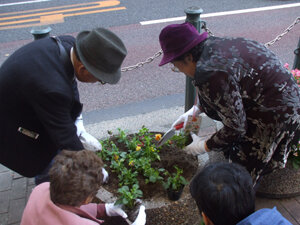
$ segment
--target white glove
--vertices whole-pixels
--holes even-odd
[[[205,144],[206,140],[205,140],[202,138],[201,138],[192,132],[191,135],[193,140],[194,141],[183,149],[186,153],[194,155],[206,153]]]
[[[102,150],[102,146],[100,142],[94,137],[88,133],[86,132],[82,132],[79,137],[79,138],[83,145],[85,149],[89,150],[94,151]]]
[[[108,181],[109,176],[107,171],[103,168],[102,169],[103,179],[103,183],[107,183]]]
[[[120,216],[124,218],[127,218],[127,214],[121,209],[122,205],[116,205],[113,203],[106,203],[105,206],[105,208],[107,216]]]
[[[83,124],[82,114],[80,114],[77,118],[75,122],[75,126],[77,127],[77,135],[82,143],[85,149],[93,151],[102,150],[102,147],[99,141],[94,137],[88,133],[86,131]]]
[[[200,111],[197,105],[193,105],[193,107],[186,112],[180,116],[179,117],[172,125],[172,127],[174,127],[179,124],[183,122],[184,122],[183,129],[185,129],[187,121],[189,116],[194,116],[192,115],[198,116],[200,113]]]
[[[145,206],[141,205],[139,211],[139,213],[136,219],[132,224],[133,225],[145,225],[146,223],[146,219]]]

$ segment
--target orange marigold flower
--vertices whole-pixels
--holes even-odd
[[[141,146],[137,145],[136,147],[136,151],[137,151],[141,150]]]
[[[160,134],[155,134],[155,140],[158,141],[160,140],[162,135]]]

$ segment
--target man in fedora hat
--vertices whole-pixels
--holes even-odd
[[[126,48],[121,39],[112,32],[103,28],[98,28],[91,31],[81,31],[76,38],[69,36],[49,37],[37,40],[26,45],[15,51],[2,65],[0,69],[0,163],[24,176],[29,177],[37,176],[36,184],[48,179],[47,172],[50,167],[51,161],[61,148],[76,151],[83,149],[94,150],[101,150],[101,145],[98,140],[85,131],[81,117],[82,107],[79,98],[76,79],[82,82],[91,83],[97,82],[114,84],[119,81],[121,72],[120,67],[127,53]],[[40,180],[38,174],[46,174]]]

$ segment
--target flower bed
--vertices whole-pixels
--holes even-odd
[[[146,206],[147,220],[147,224],[186,224],[185,221],[189,224],[193,224],[201,219],[198,215],[197,208],[189,193],[188,186],[185,187],[182,197],[179,201],[174,202],[167,199],[167,195],[166,188],[175,187],[190,181],[193,176],[197,171],[198,166],[198,162],[196,157],[186,154],[182,149],[186,143],[186,137],[182,134],[176,135],[170,140],[160,147],[155,146],[160,139],[162,134],[150,132],[144,127],[136,134],[127,135],[125,131],[119,129],[119,134],[114,135],[110,133],[111,137],[109,139],[102,141],[103,150],[98,153],[106,165],[106,169],[110,175],[109,183],[103,186],[104,189],[98,197],[102,197],[106,191],[117,199],[118,203],[122,203],[130,208],[134,206],[135,199],[140,198]]]

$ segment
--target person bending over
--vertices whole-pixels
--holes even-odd
[[[127,215],[122,209],[120,205],[114,205],[114,203],[99,204],[91,203],[92,200],[97,193],[103,180],[103,176],[102,172],[103,162],[94,152],[86,150],[78,151],[73,151],[63,150],[54,158],[54,162],[49,172],[50,182],[45,182],[35,187],[30,196],[22,216],[21,225],[74,225],[79,224],[90,225],[101,224],[105,221],[100,219],[109,216],[120,216],[126,219]],[[141,204],[138,216],[133,225],[144,225],[146,221],[145,207]]]

